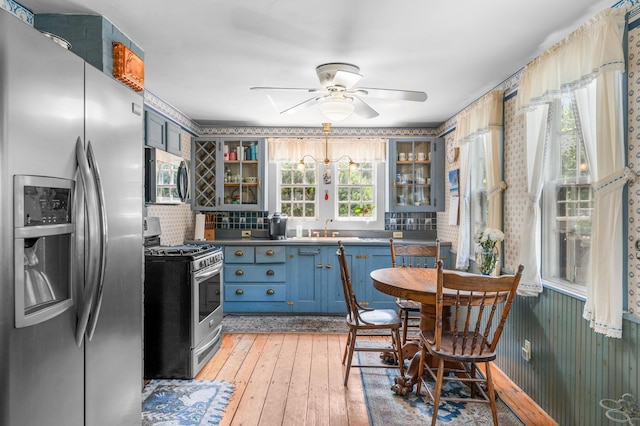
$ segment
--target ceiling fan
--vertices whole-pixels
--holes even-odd
[[[427,98],[426,92],[377,88],[355,87],[359,80],[363,77],[358,66],[352,64],[336,62],[323,64],[316,67],[316,71],[321,87],[315,88],[269,87],[251,87],[250,90],[274,91],[302,91],[315,94],[312,97],[302,102],[280,111],[281,114],[294,112],[318,104],[323,115],[331,121],[339,121],[347,118],[353,113],[364,118],[374,118],[380,114],[366,103],[362,98],[375,98],[424,102]]]

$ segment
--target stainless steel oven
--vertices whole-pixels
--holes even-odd
[[[163,378],[180,378],[193,379],[220,347],[222,334],[223,300],[222,272],[223,254],[221,248],[210,244],[188,244],[176,246],[146,246],[145,252],[144,317],[144,379]]]

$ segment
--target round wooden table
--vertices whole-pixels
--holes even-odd
[[[386,268],[372,271],[370,276],[376,289],[384,293],[400,298],[413,300],[421,303],[420,330],[434,330],[436,321],[436,305],[437,279],[438,273],[436,268]],[[412,358],[407,372],[411,376],[409,379],[401,378],[396,379],[396,385],[393,389],[396,393],[404,395],[410,392],[418,379],[417,374],[421,358],[419,352],[419,343],[416,341],[408,342],[403,347],[403,358],[408,359]],[[445,288],[443,292],[443,328],[447,329],[451,328],[450,321],[451,314],[450,307],[456,302],[456,292]],[[472,304],[480,303],[482,299],[482,294],[473,297]],[[456,271],[456,273],[464,274],[466,273]]]

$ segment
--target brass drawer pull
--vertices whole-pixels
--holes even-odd
[[[271,295],[275,294],[275,290],[271,289],[268,289],[266,292],[267,295]]]
[[[270,269],[266,271],[266,275],[271,276],[275,275],[275,272],[272,270]]]
[[[326,264],[326,266],[324,266],[328,269],[331,269],[332,265],[331,267],[331,264]]]
[[[239,276],[242,276],[243,274],[243,270],[239,269],[237,270],[236,270],[235,274]]]
[[[235,253],[236,256],[240,256],[239,257],[244,255],[243,251],[241,250],[237,250]]]
[[[241,289],[237,289],[235,292],[236,295],[241,295],[245,292]]]
[[[317,263],[317,268],[319,268],[319,269],[323,268],[323,264],[319,263],[318,265]]]
[[[267,250],[266,253],[267,256],[273,256],[275,254],[273,250]]]

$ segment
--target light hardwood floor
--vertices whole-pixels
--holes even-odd
[[[351,369],[348,389],[343,386],[343,367],[341,361],[346,335],[334,334],[224,334],[221,348],[197,376],[197,380],[225,380],[234,384],[235,390],[232,398],[226,409],[221,425],[347,425],[351,426],[368,425],[368,417],[358,368]],[[540,408],[496,368],[492,368],[500,397],[519,417],[527,425],[557,425]],[[381,339],[372,335],[370,339]]]

